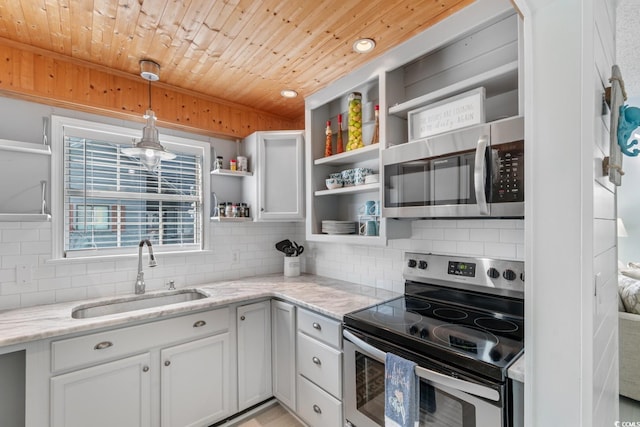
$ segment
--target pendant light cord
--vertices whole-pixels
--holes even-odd
[[[151,82],[149,79],[148,84],[148,90],[149,106],[149,110],[153,109],[152,108],[151,97]]]

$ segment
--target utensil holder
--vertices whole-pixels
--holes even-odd
[[[300,260],[298,256],[294,257],[284,257],[284,276],[289,277],[294,277],[300,275]]]

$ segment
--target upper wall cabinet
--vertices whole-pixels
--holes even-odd
[[[243,195],[249,202],[253,211],[252,215],[255,221],[299,221],[304,219],[304,131],[260,131],[252,134],[243,141],[244,150],[249,161],[249,169],[253,171],[253,175],[243,179]]]
[[[522,114],[521,77],[521,22],[509,1],[479,0],[306,99],[305,119],[306,141],[307,193],[306,240],[385,246],[388,239],[409,237],[411,222],[382,218],[376,208],[382,200],[385,184],[379,153],[390,146],[409,142],[407,112],[479,87],[485,88],[485,117],[487,122]],[[362,132],[364,148],[325,156],[326,122],[331,121],[332,153],[336,153],[336,137],[341,130],[346,149],[349,119],[348,98],[353,91],[362,94]],[[358,168],[369,169],[380,178],[329,190],[324,183],[330,174]],[[380,112],[379,125],[380,143],[370,144],[374,130],[374,109],[377,104]],[[343,118],[343,130],[337,128],[339,113]]]

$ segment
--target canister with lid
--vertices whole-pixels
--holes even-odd
[[[352,92],[348,98],[348,140],[346,150],[348,151],[364,147],[362,136],[362,94],[359,92]]]

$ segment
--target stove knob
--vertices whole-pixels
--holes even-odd
[[[501,352],[498,350],[494,348],[489,353],[489,355],[492,361],[496,362],[500,360],[501,360],[502,356]]]
[[[426,261],[422,260],[418,262],[418,268],[423,270],[427,269],[427,268],[428,265]]]
[[[412,335],[416,335],[418,332],[418,327],[416,325],[412,325],[409,330],[410,334]]]
[[[494,279],[499,278],[500,274],[500,272],[495,268],[491,267],[487,272],[487,274],[489,277]]]
[[[408,267],[413,268],[415,268],[417,264],[417,261],[414,259],[409,259],[408,262]]]
[[[522,273],[520,275],[520,279],[523,283],[525,280],[525,275],[526,274]]]
[[[427,328],[422,328],[420,332],[420,337],[424,339],[428,338],[429,334],[429,332]]]
[[[503,272],[503,276],[505,280],[511,281],[515,280],[517,276],[515,272],[512,270],[508,269]]]

